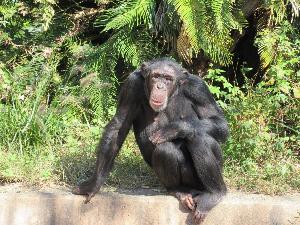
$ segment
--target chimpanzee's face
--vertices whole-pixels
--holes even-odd
[[[158,112],[163,111],[166,107],[167,106],[169,97],[171,96],[175,89],[176,83],[176,69],[171,65],[159,63],[157,65],[154,63],[147,68],[146,84],[149,98],[149,104],[154,111]]]

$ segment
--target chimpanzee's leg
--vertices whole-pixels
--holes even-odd
[[[158,144],[152,154],[152,167],[154,171],[157,175],[160,180],[167,189],[171,188],[175,188],[179,186],[180,186],[181,178],[181,174],[180,167],[184,161],[184,157],[182,152],[180,152],[179,147],[174,144],[175,143],[170,142],[166,142],[164,143]]]
[[[196,137],[200,132],[202,137],[204,135],[208,137],[210,143],[216,143],[216,147],[210,148],[214,155],[221,168],[223,165],[223,159],[222,152],[220,149],[218,142],[212,134],[226,135],[221,133],[221,132],[213,121],[208,119],[203,120],[183,120],[170,123],[166,126],[153,133],[150,137],[150,141],[154,144],[158,144],[166,142],[175,140],[179,138],[183,139],[188,140],[193,137],[198,138]]]
[[[226,193],[226,187],[223,179],[222,172],[222,163],[220,158],[221,154],[221,150],[218,142],[213,138],[209,135],[197,131],[194,135],[187,138],[187,147],[189,152],[190,152],[197,175],[203,185],[204,191],[200,194],[194,198],[196,205],[196,209],[194,215],[194,217],[197,223],[201,223],[204,219],[207,214],[222,198]]]
[[[182,143],[174,141],[175,142],[167,142],[160,144],[158,144],[152,154],[152,165],[153,169],[161,181],[170,193],[179,199],[182,204],[187,208],[194,210],[196,205],[193,198],[199,194],[199,189],[201,189],[201,183],[198,178],[195,170],[193,167],[191,158],[186,151],[187,150],[182,148]]]
[[[156,146],[162,146],[158,143],[171,143],[163,141],[175,138],[179,138],[185,140],[185,146],[190,156],[191,160],[187,161],[187,157],[183,157],[186,163],[181,164],[181,168],[185,168],[188,171],[195,171],[197,175],[193,176],[193,173],[188,172],[186,176],[181,175],[176,175],[177,181],[181,176],[181,186],[184,186],[191,181],[200,183],[199,184],[196,189],[200,191],[200,192],[197,196],[193,198],[197,206],[195,213],[195,219],[198,224],[204,219],[206,215],[222,198],[226,193],[226,187],[222,175],[222,167],[223,162],[221,149],[218,142],[214,137],[210,135],[215,130],[215,125],[209,120],[203,120],[199,121],[188,122],[182,121],[176,123],[170,124],[156,132],[150,137],[151,142],[159,144]],[[169,155],[176,158],[176,163],[180,154],[178,154],[169,147],[165,149],[171,149]],[[170,163],[169,157],[166,157],[162,165]],[[187,177],[189,177],[186,182],[182,180]],[[171,173],[176,170],[167,170]],[[163,168],[161,172],[167,172]],[[164,180],[168,180],[167,176],[165,176]],[[186,185],[190,187],[195,185]]]

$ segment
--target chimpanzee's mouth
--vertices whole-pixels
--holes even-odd
[[[163,104],[163,101],[160,101],[152,98],[151,101],[153,105],[159,106]]]

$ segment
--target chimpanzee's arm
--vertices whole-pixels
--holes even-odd
[[[189,74],[186,83],[182,85],[183,92],[186,97],[190,99],[193,103],[193,108],[197,115],[198,115],[199,123],[201,123],[196,126],[200,126],[200,131],[204,132],[211,136],[219,142],[225,142],[229,134],[228,124],[227,123],[222,110],[218,105],[214,99],[212,95],[204,81],[200,78],[194,75]]]
[[[194,124],[190,121],[184,120],[180,120],[178,121],[170,122],[169,124],[161,128],[153,133],[150,137],[150,141],[154,144],[158,144],[173,140],[179,138],[185,138],[193,135],[196,130],[195,123]]]
[[[117,111],[115,115],[105,128],[100,142],[97,148],[97,159],[95,171],[94,175],[91,178],[77,186],[73,191],[74,194],[88,195],[87,200],[88,201],[94,196],[106,179],[107,176],[111,170],[114,160],[118,153],[131,127],[133,121],[139,109],[139,106],[141,102],[141,97],[143,94],[143,79],[139,72],[134,72],[128,77],[121,90],[120,96],[117,108]]]

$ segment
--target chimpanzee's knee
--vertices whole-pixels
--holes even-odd
[[[181,177],[181,166],[184,162],[184,156],[182,152],[179,148],[178,146],[171,142],[166,142],[156,146],[156,148],[153,152],[152,157],[152,165],[153,169],[158,176],[161,181],[167,188],[171,187],[175,187],[179,185],[180,185]]]

